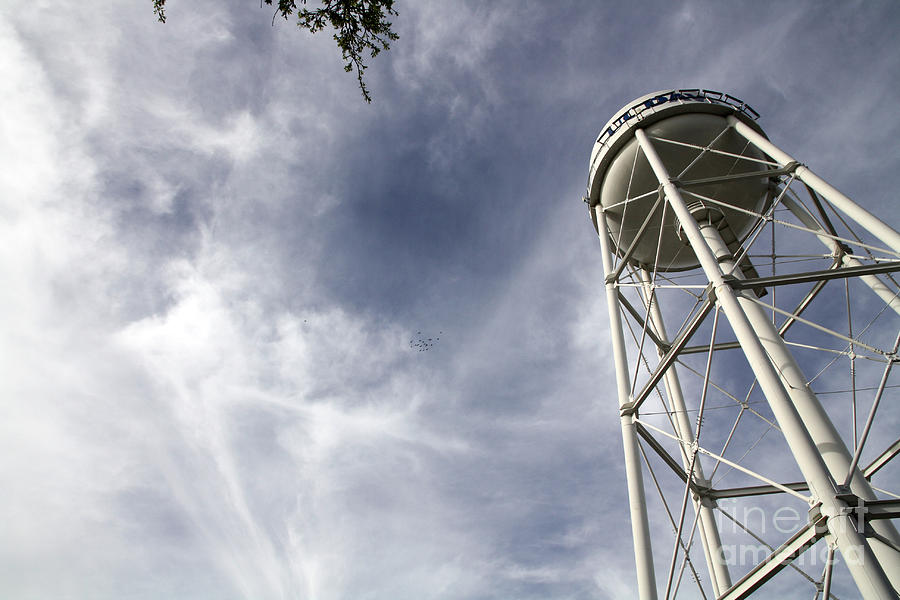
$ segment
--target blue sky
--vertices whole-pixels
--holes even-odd
[[[898,93],[900,9],[892,2],[797,2],[793,3],[397,2],[399,40],[365,72],[374,102],[366,105],[328,35],[309,36],[249,0],[170,2],[167,25],[155,22],[150,0],[117,4],[10,1],[0,8],[0,224],[5,250],[0,257],[0,481],[0,596],[11,598],[384,598],[625,598],[634,583],[599,247],[582,200],[590,150],[602,125],[632,98],[667,87],[703,87],[729,92],[753,105],[771,139],[894,224],[900,118],[891,101]],[[432,338],[427,353],[409,345]]]

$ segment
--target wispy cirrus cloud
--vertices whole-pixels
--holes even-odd
[[[820,111],[841,113],[799,148],[833,147],[856,126],[871,151],[889,157],[894,120],[868,122],[873,96],[855,99],[854,83],[890,97],[891,84],[856,67],[872,63],[871,53],[847,41],[824,53],[819,34],[795,18],[801,12],[838,31],[821,9],[747,13],[703,4],[642,9],[510,3],[494,6],[398,5],[401,39],[367,71],[375,102],[364,106],[328,35],[307,36],[255,6],[173,3],[166,26],[154,22],[149,4],[118,7],[21,3],[1,17],[0,204],[0,314],[0,477],[12,483],[1,499],[0,594],[12,597],[353,598],[616,598],[634,593],[616,412],[596,241],[580,197],[595,131],[630,97],[669,85],[717,85],[746,97],[778,131],[794,132],[770,105],[810,102],[830,59],[844,66]],[[774,87],[770,58],[788,56],[794,84]],[[441,341],[420,354],[408,346],[418,333]],[[886,180],[893,166],[869,162],[873,181]],[[722,52],[707,52],[696,36],[711,35]],[[807,73],[794,67],[812,54],[823,53]],[[871,39],[892,40],[885,17]],[[895,56],[885,51],[874,61],[887,73]],[[847,12],[848,31],[867,20]]]

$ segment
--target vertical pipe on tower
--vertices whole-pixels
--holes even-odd
[[[838,242],[830,237],[816,219],[797,202],[786,196],[782,200],[782,204],[806,227],[816,232],[816,236],[825,246],[831,250],[834,256],[840,256],[843,267],[858,267],[863,265],[860,261],[841,251]],[[877,277],[873,275],[863,275],[859,278],[892,309],[900,315],[900,296],[897,292],[892,290]]]
[[[851,453],[815,394],[809,387],[807,380],[793,355],[776,331],[776,335],[761,335],[760,338],[804,424],[818,448],[833,479],[837,482],[843,482],[851,471],[850,491],[864,501],[878,500],[877,495],[860,470],[852,465]],[[783,203],[805,226],[817,232],[816,237],[834,252],[841,252],[837,241],[829,237],[820,224],[793,199],[785,197]],[[900,553],[885,545],[873,544],[873,550],[882,564],[895,589],[900,591]],[[749,299],[738,296],[740,302],[757,331],[763,332],[774,328],[763,307]],[[900,313],[900,299],[875,276],[869,275],[860,278],[895,311]],[[900,535],[891,520],[879,520],[869,523],[874,531],[900,547]],[[725,272],[732,272],[737,278],[745,278],[740,270],[735,268],[733,261],[726,261],[721,264]],[[860,266],[861,262],[842,252],[842,263],[845,267]],[[779,162],[783,159],[794,160],[786,155],[774,157]],[[775,145],[770,148],[760,148],[768,153]],[[848,199],[851,208],[857,206]],[[852,211],[847,216],[855,217]]]
[[[885,572],[865,537],[856,530],[848,505],[837,497],[837,489],[825,461],[785,387],[778,371],[770,360],[762,339],[777,345],[781,338],[768,318],[751,320],[744,308],[750,304],[759,307],[748,298],[741,304],[740,296],[727,284],[716,252],[730,254],[715,225],[707,224],[702,228],[688,209],[677,187],[671,180],[664,164],[644,131],[636,128],[635,135],[689,241],[706,276],[712,285],[716,299],[723,309],[778,422],[815,499],[821,503],[821,513],[827,517],[828,528],[842,554],[859,589],[865,599],[896,600],[897,596]],[[813,395],[811,401],[818,405],[817,399]]]
[[[716,596],[720,595],[732,585],[714,513],[715,501],[704,497],[695,497],[693,504],[699,520],[699,531],[711,580]],[[673,413],[675,427],[679,438],[688,446],[695,441],[690,421],[687,417],[687,409],[679,377],[675,365],[665,371],[664,382]],[[659,339],[664,343],[669,343],[661,310],[652,288],[652,283],[648,271],[641,269],[641,276],[649,309],[649,321]],[[701,463],[696,461],[691,477],[699,487],[709,487],[709,482],[705,479]],[[682,450],[682,461],[688,473],[691,460],[687,454]]]
[[[878,499],[870,484],[856,466],[852,464],[851,454],[827,413],[810,387],[804,374],[772,322],[764,307],[742,294],[737,294],[737,299],[758,336],[764,349],[782,381],[785,390],[823,460],[834,482],[841,483],[853,469],[849,491],[864,501],[873,501]],[[716,256],[729,258],[718,258],[724,272],[733,272],[737,278],[745,278],[739,269],[735,269],[731,254],[714,226],[702,225],[701,232]],[[872,549],[895,588],[900,590],[900,553],[886,546],[873,544]],[[890,520],[876,520],[869,524],[875,531],[900,546],[900,536]]]
[[[796,176],[836,207],[885,243],[888,249],[896,253],[900,253],[900,233],[858,205],[845,195],[822,179],[807,167],[801,164],[795,170]],[[758,148],[767,154],[783,166],[796,162],[794,158],[789,155],[753,129],[730,114],[726,120],[737,132]]]
[[[639,598],[643,600],[657,600],[657,595],[648,517],[637,435],[632,415],[620,411],[620,417],[625,459],[625,465],[633,540],[637,571]],[[626,349],[617,289],[614,282],[606,281],[606,292],[610,323],[610,330],[616,373],[618,398],[620,410],[631,401],[630,381],[628,371]],[[601,206],[597,205],[595,209],[602,254],[602,261],[605,277],[609,276],[613,271],[606,219]]]

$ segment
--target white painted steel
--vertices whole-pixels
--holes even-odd
[[[630,245],[641,228],[655,201],[653,194],[618,206],[622,198],[641,196],[658,188],[658,183],[646,159],[639,151],[637,141],[631,137],[609,160],[600,185],[598,202],[604,206],[617,252],[621,255]],[[734,132],[722,116],[702,113],[682,113],[651,124],[646,131],[650,136],[674,140],[733,154],[744,152],[747,147],[746,141]],[[674,271],[695,268],[697,264],[694,254],[678,234],[678,225],[671,211],[657,211],[650,221],[647,231],[638,242],[631,259],[634,264],[665,271]],[[659,143],[659,152],[668,169],[691,179],[702,179],[733,171],[766,171],[766,166],[761,163],[737,160],[733,157],[670,143]],[[734,182],[713,183],[692,187],[692,191],[755,212],[762,210],[766,200],[768,189],[767,179],[762,177]],[[755,216],[727,208],[722,210],[738,237],[744,236],[756,220]],[[751,147],[750,158],[763,159],[763,154]],[[703,156],[696,160],[701,151]]]
[[[859,469],[852,462],[851,454],[827,413],[807,383],[807,379],[772,322],[766,309],[754,299],[738,292],[738,302],[745,312],[763,347],[783,383],[783,387],[826,466],[833,482],[843,482],[849,472],[853,471],[850,488],[851,492],[866,501],[877,500],[877,496]],[[900,590],[900,553],[879,545],[872,545],[872,549],[894,587]],[[715,250],[728,252],[715,227],[701,226],[701,230],[708,245]],[[890,520],[870,524],[877,532],[896,543],[900,542],[900,536]],[[724,272],[733,271],[736,277],[744,278],[739,269],[735,269],[732,260],[719,261]]]
[[[834,480],[816,442],[794,403],[795,399],[785,389],[783,380],[767,353],[767,349],[783,350],[784,354],[773,357],[775,363],[790,370],[795,364],[774,327],[765,314],[759,320],[758,305],[731,288],[725,279],[717,255],[730,254],[717,228],[709,223],[701,225],[691,213],[646,133],[638,128],[634,133],[664,192],[668,203],[679,220],[702,269],[714,289],[717,301],[723,310],[769,404],[800,469],[808,483],[813,496],[821,503],[821,513],[827,517],[828,530],[834,538],[864,599],[895,600],[897,596],[884,570],[865,537],[856,531],[846,503],[838,498]],[[798,397],[818,436],[830,435],[826,422],[819,420],[815,406],[818,402],[814,395],[808,397],[801,393]],[[800,390],[809,391],[803,379]],[[841,452],[828,452],[833,459]],[[838,438],[839,446],[847,450]]]
[[[804,165],[799,165],[795,172],[796,176],[849,217],[861,225],[885,243],[889,249],[896,253],[900,254],[900,233],[858,205],[845,195],[829,184]],[[739,133],[758,148],[784,166],[790,163],[796,162],[794,158],[776,146],[755,130],[733,116],[728,116],[728,123]]]
[[[804,496],[803,494],[785,485],[778,483],[735,462],[729,460],[724,457],[710,451],[702,446],[698,446],[697,451],[742,472],[786,493],[794,496],[808,503],[812,500],[811,497]],[[645,427],[672,439],[680,442],[680,439],[636,417],[633,421]],[[809,488],[805,484],[804,489]]]
[[[792,198],[784,197],[781,203],[808,228],[818,232],[816,236],[825,246],[831,250],[834,256],[841,255],[841,262],[844,267],[859,267],[863,264],[853,257],[841,252],[837,242],[828,236],[826,232],[814,217]],[[872,275],[864,275],[859,278],[894,311],[900,315],[900,296],[897,291],[893,291],[876,276]]]
[[[711,499],[705,500],[692,495],[693,504],[699,520],[698,525],[708,570],[717,597],[731,586],[731,577],[726,563],[714,512],[715,501]],[[695,440],[690,420],[687,415],[687,408],[677,370],[674,366],[666,370],[664,377],[665,388],[673,411],[674,424],[679,437],[683,441],[681,456],[686,472],[690,473],[691,459],[684,450],[685,445],[690,446]],[[645,289],[645,296],[649,303],[649,322],[658,338],[664,343],[670,344],[658,300],[653,292],[649,273],[642,270],[641,274]],[[701,487],[708,487],[710,483],[706,480],[701,463],[697,460],[693,467],[693,481]],[[659,351],[658,355],[662,358],[663,352]]]
[[[622,413],[620,418],[622,431],[631,523],[638,581],[639,600],[657,600],[657,594],[649,525],[638,443],[633,416]],[[606,284],[606,289],[612,347],[613,351],[616,373],[618,400],[620,408],[630,402],[631,396],[626,350],[617,291],[613,282]],[[612,273],[612,257],[606,232],[606,218],[598,206],[595,213],[599,229],[602,233],[600,237],[604,275]]]
[[[751,594],[784,567],[787,563],[808,548],[818,539],[817,524],[811,523],[796,534],[782,546],[775,550],[766,562],[758,565],[749,573],[735,584],[727,593],[720,596],[718,600],[738,600],[745,598]],[[824,594],[823,598],[828,599],[828,595]]]

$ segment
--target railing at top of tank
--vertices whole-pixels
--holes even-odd
[[[629,107],[613,120],[610,124],[599,136],[597,143],[604,144],[619,128],[630,120],[639,116],[645,111],[655,108],[666,103],[680,101],[699,102],[726,105],[736,109],[741,113],[753,120],[759,119],[759,114],[746,103],[728,94],[711,90],[691,89],[679,89],[665,92],[639,102]]]

